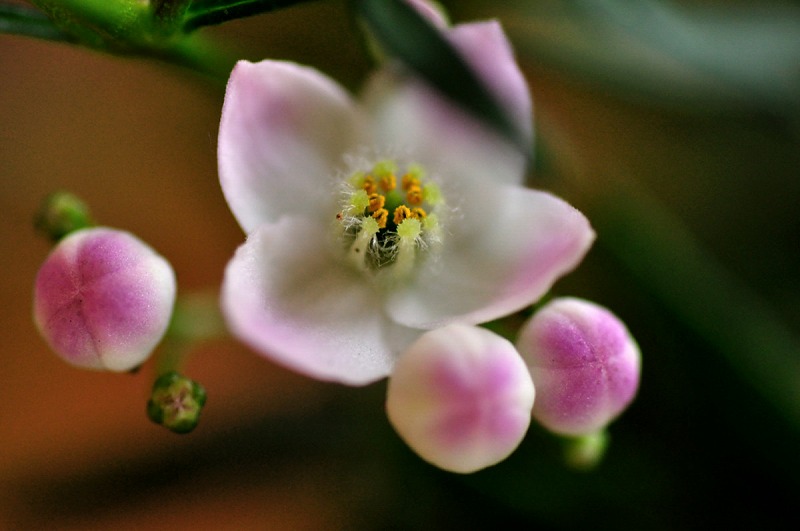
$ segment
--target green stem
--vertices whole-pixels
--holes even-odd
[[[228,21],[282,9],[297,4],[307,2],[312,0],[198,0],[193,2],[186,14],[182,30],[189,32],[204,26],[220,24]]]
[[[209,291],[192,293],[179,297],[174,310],[171,323],[158,353],[156,370],[157,374],[164,374],[170,371],[180,371],[188,356],[198,344],[228,337],[227,330],[219,308],[218,293]]]

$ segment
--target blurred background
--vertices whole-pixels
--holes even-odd
[[[354,389],[311,381],[267,362],[233,341],[220,340],[200,346],[187,365],[187,374],[205,385],[209,398],[200,426],[189,436],[174,435],[148,421],[144,412],[154,369],[152,361],[134,375],[97,374],[71,368],[48,351],[31,323],[31,285],[50,245],[32,229],[32,217],[46,193],[65,188],[86,199],[100,223],[134,231],[173,263],[182,293],[217,290],[225,264],[243,238],[220,193],[216,173],[216,136],[224,86],[182,69],[142,59],[109,56],[71,45],[0,34],[0,323],[6,340],[0,372],[0,529],[453,529],[462,527],[549,529],[797,529],[800,488],[800,215],[800,7],[797,2],[525,1],[445,1],[454,22],[499,17],[512,41],[534,96],[537,145],[530,185],[556,192],[586,213],[600,235],[583,266],[555,286],[554,293],[589,298],[611,308],[626,321],[643,352],[642,384],[637,402],[610,427],[611,445],[605,460],[592,472],[577,472],[562,464],[559,441],[533,428],[511,459],[469,477],[444,473],[422,462],[395,436],[383,413],[385,382]],[[371,66],[346,2],[321,0],[199,31],[228,48],[234,58],[284,58],[317,66],[355,92]]]

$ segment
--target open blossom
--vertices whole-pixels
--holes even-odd
[[[267,60],[256,64],[242,61],[236,65],[228,84],[220,127],[218,156],[221,183],[227,202],[248,238],[226,268],[221,304],[230,329],[236,336],[271,359],[316,378],[360,386],[390,374],[397,355],[425,331],[455,323],[471,325],[489,321],[525,307],[540,298],[558,278],[578,265],[595,236],[584,216],[556,196],[522,187],[526,159],[514,146],[442,98],[423,82],[388,67],[371,78],[360,103],[319,71],[291,63]],[[531,106],[529,92],[501,28],[494,21],[443,28],[445,35],[492,91],[522,132],[531,138]]]
[[[640,350],[623,323],[607,309],[586,300],[565,297],[553,300],[539,310],[522,328],[516,345],[529,367],[537,392],[537,401],[533,410],[533,417],[551,431],[564,435],[577,436],[590,435],[602,429],[625,409],[633,399],[638,388],[640,368]]]
[[[34,293],[34,320],[43,337],[57,354],[71,364],[84,368],[114,371],[128,371],[144,362],[164,335],[170,320],[176,293],[175,275],[169,263],[146,244],[128,232],[99,227],[78,230],[63,238],[49,255],[37,274]]]
[[[509,341],[483,328],[453,324],[423,334],[398,360],[388,386],[386,407],[389,420],[408,445],[430,463],[450,471],[468,473],[493,465],[506,458],[521,442],[529,426],[534,398],[534,387],[526,366],[514,347]]]

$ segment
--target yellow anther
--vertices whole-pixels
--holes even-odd
[[[374,179],[371,175],[366,175],[363,180],[362,188],[363,188],[369,196],[377,192],[377,186]]]
[[[408,207],[404,205],[399,205],[394,211],[394,215],[393,220],[395,225],[399,225],[404,220],[411,217],[411,211]]]
[[[410,187],[415,186],[419,186],[420,182],[418,178],[410,173],[406,173],[402,178],[401,183],[402,188],[404,191],[408,191]]]
[[[388,217],[388,210],[384,208],[379,208],[371,215],[377,222],[379,228],[381,229],[385,228],[387,223]]]
[[[394,174],[388,174],[381,177],[379,183],[380,187],[383,191],[388,192],[396,188],[396,178]]]
[[[382,195],[377,193],[373,193],[369,195],[369,199],[368,212],[375,212],[384,207],[385,203],[385,197]]]
[[[415,219],[419,219],[422,220],[426,218],[427,214],[425,210],[419,207],[414,207],[416,208],[411,209],[411,217]]]
[[[407,191],[407,202],[412,205],[418,205],[422,204],[423,200],[423,193],[421,188],[417,185],[411,185]]]

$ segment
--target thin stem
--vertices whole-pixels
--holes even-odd
[[[228,337],[227,330],[220,312],[217,292],[208,292],[193,293],[182,296],[177,300],[169,328],[159,351],[157,359],[157,374],[163,374],[170,371],[179,371],[195,347],[202,343]]]
[[[190,32],[204,26],[214,25],[237,19],[278,10],[297,4],[307,2],[312,0],[198,0],[193,2],[186,14],[183,31]]]

